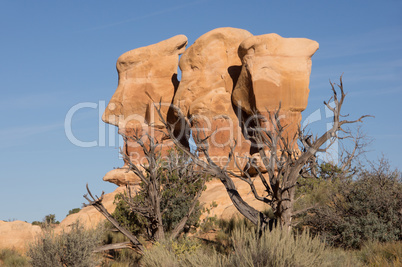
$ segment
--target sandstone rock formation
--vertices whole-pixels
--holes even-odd
[[[55,232],[58,233],[68,229],[70,225],[74,223],[79,220],[87,229],[94,228],[101,222],[105,220],[105,217],[100,213],[92,206],[88,206],[83,208],[77,213],[72,214],[68,216],[56,227]],[[118,187],[115,191],[111,193],[105,194],[102,202],[105,207],[109,213],[113,213],[115,209],[114,200],[116,195],[125,191],[125,187]]]
[[[206,183],[206,189],[201,196],[199,200],[202,206],[211,210],[208,212],[204,212],[201,216],[201,220],[207,217],[212,217],[216,216],[217,218],[228,219],[232,218],[235,215],[241,215],[229,197],[225,188],[221,181],[217,180],[212,180]],[[255,199],[254,195],[251,191],[249,186],[239,179],[235,179],[234,182],[239,193],[244,200],[250,205],[258,210],[264,211],[266,205],[262,202]],[[265,188],[260,180],[255,180],[255,186],[257,191],[261,196],[264,192]]]
[[[193,135],[197,134],[197,129],[202,129],[204,135],[211,135],[209,142],[209,151],[211,155],[221,157],[218,160],[224,164],[229,152],[233,139],[237,139],[238,145],[236,151],[240,154],[249,152],[249,142],[243,137],[238,121],[238,115],[233,108],[231,99],[232,91],[235,85],[241,69],[241,62],[237,52],[239,46],[242,41],[252,36],[248,31],[232,28],[218,28],[203,35],[194,42],[182,55],[179,66],[182,72],[182,78],[173,102],[190,121]]]
[[[153,105],[161,102],[162,117],[169,122],[174,122],[180,112],[185,115],[189,124],[177,124],[176,131],[182,142],[188,145],[188,133],[192,130],[194,136],[199,128],[207,135],[211,135],[209,142],[209,153],[216,163],[222,165],[226,162],[232,139],[237,139],[236,152],[238,156],[253,155],[253,143],[248,139],[249,118],[255,114],[260,115],[260,123],[265,127],[271,127],[266,119],[268,113],[277,110],[281,102],[281,122],[288,125],[286,135],[292,139],[301,119],[301,113],[307,106],[309,79],[311,68],[311,57],[319,47],[317,42],[302,38],[283,38],[276,34],[270,34],[255,36],[244,30],[232,28],[218,28],[203,35],[185,51],[188,39],[182,34],[156,44],[132,50],[120,56],[117,62],[117,69],[119,76],[118,86],[103,115],[103,121],[119,127],[119,133],[127,136],[148,134],[158,142],[162,142],[162,134],[156,130],[162,127]],[[32,240],[41,231],[40,227],[19,221],[7,223],[0,221],[0,248],[14,248],[24,251],[26,242]],[[213,180],[207,183],[207,188],[199,199],[207,208],[214,202],[219,206],[212,208],[210,215],[227,218],[237,213],[221,181]],[[127,161],[123,167],[110,171],[103,179],[121,186],[115,192],[105,195],[103,203],[111,214],[114,210],[114,195],[124,191],[125,184],[138,184],[139,180],[132,172],[128,172]],[[94,227],[105,218],[92,207],[86,207],[78,213],[67,216],[54,231],[61,232],[78,219],[88,227]],[[263,209],[263,204],[255,199],[248,184],[235,179],[236,188],[246,202],[258,209]],[[126,142],[123,149],[134,164],[143,164],[144,151],[134,142]],[[256,180],[255,184],[258,192],[263,195],[264,186]],[[180,84],[177,78],[177,70],[179,64],[182,72]]]
[[[145,124],[150,125],[154,124],[159,125],[158,117],[154,117],[152,111],[154,102],[160,102],[169,104],[163,107],[165,119],[178,82],[177,79],[177,71],[179,55],[183,53],[188,39],[183,35],[179,35],[153,45],[135,49],[125,53],[118,58],[116,66],[119,76],[118,86],[101,119],[105,122],[119,127],[120,131],[126,128],[134,129],[138,128],[141,129]]]
[[[284,38],[276,34],[268,34],[264,35],[251,37],[243,41],[239,47],[239,56],[242,60],[242,70],[232,96],[233,103],[242,109],[249,117],[255,113],[261,114],[265,118],[269,117],[268,112],[275,112],[281,104],[280,118],[283,125],[288,125],[287,132],[289,138],[293,138],[301,119],[301,113],[307,106],[307,102],[309,91],[309,80],[311,69],[311,58],[318,48],[318,43],[309,39],[299,38]],[[261,120],[263,126],[265,121]]]
[[[139,178],[131,171],[130,172],[128,166],[122,166],[124,167],[114,169],[108,172],[103,178],[103,180],[108,182],[113,183],[119,186],[124,186],[128,184],[136,184],[140,182]]]
[[[116,65],[119,77],[118,86],[102,117],[103,121],[119,127],[119,133],[125,135],[129,136],[135,133],[141,136],[148,133],[159,141],[162,135],[153,127],[161,128],[159,117],[154,109],[154,104],[162,103],[161,109],[165,120],[167,119],[173,97],[178,85],[177,74],[179,55],[182,54],[187,44],[187,38],[183,35],[178,35],[153,45],[135,49],[125,53],[119,57]],[[133,160],[138,159],[138,164],[140,163],[143,156],[142,150],[136,142],[125,142],[124,151],[127,155],[132,155]],[[121,170],[109,173],[105,179],[112,182],[122,178],[110,178],[115,175],[126,176]]]
[[[232,28],[219,28],[206,33],[196,40],[194,44],[184,51],[187,41],[186,37],[180,35],[154,45],[133,50],[122,55],[118,60],[119,85],[103,116],[103,120],[119,127],[119,132],[129,136],[135,131],[152,135],[157,141],[161,141],[161,135],[154,128],[161,127],[154,111],[153,102],[173,103],[173,106],[162,106],[162,116],[172,122],[176,120],[179,113],[184,114],[187,120],[185,124],[176,124],[176,133],[187,146],[190,130],[194,136],[199,128],[206,135],[212,135],[209,139],[209,155],[220,165],[225,164],[233,139],[237,141],[236,153],[239,157],[253,155],[256,151],[247,134],[250,124],[250,118],[254,113],[268,118],[268,113],[277,110],[281,102],[281,122],[288,125],[286,134],[292,139],[301,120],[301,113],[307,105],[309,79],[311,68],[311,57],[319,47],[317,42],[302,38],[283,38],[276,34],[270,34],[255,36],[244,30]],[[138,178],[127,172],[127,165],[110,172],[103,178],[120,186],[129,183],[138,183]],[[134,164],[145,163],[138,161],[143,153],[135,143],[126,143],[123,152],[130,156]],[[182,74],[180,84],[176,78],[178,61]],[[248,184],[239,183],[238,190],[249,190]],[[270,127],[266,119],[260,119],[260,123],[265,127]],[[204,200],[208,199],[208,194],[216,195],[207,190],[203,196]],[[179,62],[177,57],[183,52]],[[232,162],[230,168],[235,169]],[[223,189],[222,194],[227,194]]]
[[[0,249],[6,249],[4,248],[13,249],[21,253],[25,253],[27,249],[27,244],[31,242],[35,239],[37,235],[41,233],[41,229],[40,226],[30,224],[26,222],[20,221],[6,222],[0,220]]]

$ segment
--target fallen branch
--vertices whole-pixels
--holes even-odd
[[[142,254],[144,250],[143,246],[135,236],[129,231],[125,228],[120,225],[111,215],[102,204],[104,193],[105,192],[102,192],[101,197],[94,197],[89,189],[88,184],[86,186],[89,196],[93,199],[90,199],[86,193],[83,197],[90,203],[88,204],[84,204],[84,206],[92,205],[97,210],[110,222],[124,235],[129,239],[132,244],[134,249],[138,250],[139,253]]]
[[[120,243],[117,243],[105,245],[97,248],[92,252],[101,252],[109,250],[121,249],[126,248],[133,248],[131,244],[131,242],[124,242]]]

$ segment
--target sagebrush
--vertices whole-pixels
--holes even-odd
[[[90,230],[86,230],[83,225],[78,222],[72,225],[70,231],[64,231],[60,234],[56,235],[51,228],[47,228],[43,232],[29,247],[27,254],[30,258],[30,264],[35,267],[52,266],[52,267],[63,266],[76,266],[89,267],[96,266],[98,262],[98,258],[94,253],[95,248],[99,246],[101,241],[102,231],[100,228]]]

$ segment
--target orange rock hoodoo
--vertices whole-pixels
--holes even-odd
[[[187,118],[189,123],[177,123],[176,128],[177,135],[183,143],[188,145],[189,132],[196,133],[199,128],[207,135],[212,135],[209,139],[209,154],[220,164],[225,164],[233,141],[237,141],[235,153],[240,156],[249,156],[254,154],[253,145],[247,137],[247,130],[250,125],[250,117],[256,114],[266,117],[281,106],[280,117],[282,122],[287,125],[286,135],[293,138],[301,119],[301,113],[307,106],[309,80],[311,69],[311,57],[319,47],[317,42],[303,38],[284,38],[274,33],[258,36],[254,36],[246,30],[232,28],[218,28],[201,36],[186,51],[187,38],[182,34],[153,45],[132,50],[120,56],[117,62],[117,68],[119,76],[119,84],[102,117],[105,122],[118,126],[121,134],[130,135],[135,132],[140,135],[146,133],[161,142],[162,134],[157,130],[162,127],[153,104],[162,104],[162,116],[169,122],[177,121],[178,109]],[[132,173],[128,173],[127,164],[122,168],[114,170],[105,175],[104,179],[119,185],[134,183],[139,180]],[[143,163],[144,154],[136,142],[127,142],[124,151],[136,165]],[[178,65],[182,73],[181,81],[177,81],[177,69]],[[164,153],[173,144],[165,141]],[[261,119],[262,126],[269,127],[266,120]],[[236,171],[232,162],[231,168]]]

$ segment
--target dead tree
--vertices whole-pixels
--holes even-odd
[[[135,133],[129,136],[123,136],[126,145],[130,142],[134,142],[139,145],[144,153],[146,164],[136,164],[132,162],[130,156],[125,152],[121,152],[125,160],[129,166],[129,170],[141,179],[140,192],[132,192],[130,185],[128,185],[126,194],[122,196],[124,201],[128,204],[130,210],[146,219],[148,236],[152,240],[160,240],[165,238],[163,215],[169,208],[173,199],[165,199],[163,208],[162,205],[163,192],[168,189],[176,189],[181,196],[187,197],[191,202],[187,211],[170,233],[170,238],[174,239],[182,232],[188,220],[194,211],[202,191],[204,189],[207,176],[194,168],[196,165],[182,157],[178,156],[174,151],[162,158],[161,153],[162,141],[158,142],[153,136],[147,134],[140,136]],[[87,190],[92,199],[85,195],[84,196],[88,201],[90,205],[94,206],[102,214],[124,235],[131,241],[133,247],[142,252],[144,247],[133,234],[122,226],[119,223],[104,207],[102,203],[103,197],[103,192],[100,198],[93,197],[87,185]],[[178,188],[177,179],[181,179],[185,183],[189,183],[193,186],[196,185],[196,192],[187,190],[184,188]],[[136,198],[134,194],[142,193],[141,198]],[[176,180],[168,180],[174,175]],[[127,246],[125,242],[122,246]]]
[[[235,163],[234,154],[235,142],[231,149],[227,166],[219,166],[213,161],[208,152],[208,136],[204,138],[199,137],[205,135],[196,129],[194,137],[198,152],[203,154],[205,160],[190,152],[181,145],[179,141],[174,138],[174,130],[176,126],[166,122],[158,111],[162,122],[168,131],[169,135],[180,149],[185,153],[198,165],[213,176],[219,178],[225,187],[230,198],[239,212],[256,225],[261,225],[260,230],[277,223],[283,228],[290,229],[292,224],[292,218],[295,214],[293,208],[296,187],[298,178],[307,172],[315,162],[317,152],[325,151],[338,139],[351,138],[350,133],[345,127],[346,125],[361,122],[367,115],[361,117],[356,120],[341,120],[341,111],[346,95],[343,89],[342,76],[339,85],[330,82],[333,95],[325,105],[333,114],[333,127],[319,137],[305,134],[304,129],[299,128],[294,138],[287,138],[285,134],[286,125],[282,125],[280,119],[280,109],[274,112],[269,113],[269,118],[263,118],[270,123],[269,129],[261,126],[261,114],[256,114],[255,127],[250,129],[248,137],[253,139],[259,154],[259,159],[264,167],[257,163],[255,157],[245,157],[248,163],[245,168],[237,165],[241,175],[228,170],[228,165],[233,158]],[[261,212],[253,208],[239,195],[232,178],[240,179],[248,184],[256,199],[270,206],[274,213],[274,218],[269,218]],[[260,179],[265,188],[266,195],[259,195],[254,184],[256,178]],[[355,152],[349,154],[349,158],[354,156]],[[342,138],[339,134],[340,132],[345,134]],[[340,96],[335,88],[338,87]],[[298,139],[298,146],[294,144]],[[184,116],[180,116],[185,120]]]
[[[130,171],[133,171],[142,181],[141,189],[145,194],[143,199],[139,200],[135,200],[132,196],[131,190],[129,190],[127,195],[124,199],[132,211],[144,217],[149,223],[149,232],[152,239],[158,240],[163,239],[165,235],[163,217],[164,213],[168,212],[174,198],[166,199],[162,202],[163,194],[167,189],[172,190],[176,190],[180,196],[191,199],[191,203],[187,212],[175,226],[170,234],[170,238],[176,238],[183,230],[189,218],[194,211],[204,187],[207,176],[200,171],[195,169],[195,164],[179,154],[173,149],[167,154],[161,157],[161,149],[162,143],[155,140],[156,139],[148,134],[141,136],[134,134],[129,136],[122,136],[125,140],[126,144],[130,141],[140,145],[144,153],[147,164],[134,164],[126,153],[121,153],[128,164]],[[186,184],[197,185],[195,194],[190,192],[185,188],[178,188],[180,184]],[[180,179],[183,183],[168,180],[173,177]],[[144,136],[148,142],[142,141]]]
[[[89,198],[87,194],[83,197],[88,201],[89,205],[84,203],[84,206],[88,206],[90,205],[92,206],[98,211],[115,227],[124,235],[129,239],[134,249],[136,249],[139,253],[143,253],[144,249],[143,245],[142,245],[136,237],[129,231],[125,228],[121,226],[117,220],[113,218],[113,217],[106,209],[103,205],[102,203],[104,194],[104,192],[102,192],[101,197],[93,196],[87,184],[86,188],[88,193],[90,197]],[[123,247],[127,247],[127,243],[119,243],[119,248]]]

